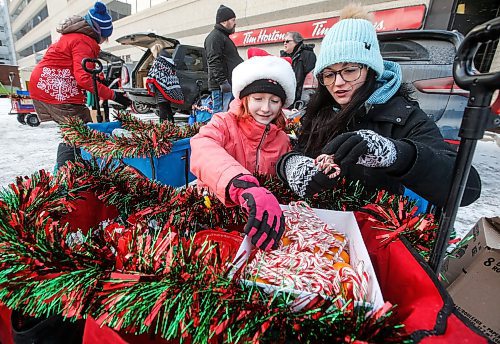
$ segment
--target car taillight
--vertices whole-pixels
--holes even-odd
[[[497,90],[493,96],[493,98],[494,100],[496,96],[496,98],[495,102],[491,105],[491,109],[492,113],[493,113],[500,116],[500,94]]]
[[[445,139],[444,141],[454,146],[457,148],[459,147],[457,147],[460,143],[460,140]]]
[[[413,84],[420,92],[432,94],[441,94],[458,95],[462,96],[467,97],[469,96],[469,92],[460,88],[454,81],[453,77],[448,77],[436,78],[430,79],[418,80],[413,82]]]
[[[122,66],[121,73],[121,83],[122,85],[127,84],[130,80],[130,78],[128,70],[125,66]]]

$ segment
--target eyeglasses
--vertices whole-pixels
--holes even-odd
[[[355,66],[348,66],[337,71],[328,70],[320,72],[317,76],[317,78],[320,84],[324,86],[329,86],[335,83],[338,74],[345,82],[350,82],[355,81],[359,79],[361,75],[361,70],[365,67],[362,65],[357,65]]]
[[[284,40],[284,44],[287,44],[293,41],[294,40]]]

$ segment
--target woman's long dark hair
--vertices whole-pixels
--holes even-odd
[[[356,115],[360,111],[365,111],[364,106],[366,101],[376,89],[376,74],[373,70],[369,69],[367,73],[366,81],[354,94],[350,102],[344,108],[340,109],[340,105],[336,102],[325,86],[319,84],[316,92],[312,95],[308,104],[307,109],[302,121],[302,130],[298,142],[299,149],[308,156],[315,158],[321,153],[321,149],[332,139],[336,136],[346,131],[348,124]],[[335,112],[334,107],[341,110]]]

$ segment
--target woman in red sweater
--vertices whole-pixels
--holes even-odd
[[[85,16],[73,16],[66,19],[58,26],[57,30],[61,35],[60,39],[49,47],[44,56],[32,72],[30,80],[30,94],[40,121],[54,121],[60,124],[72,117],[79,117],[85,122],[91,122],[90,110],[85,106],[85,91],[93,91],[93,84],[91,75],[82,68],[82,59],[87,58],[97,59],[100,51],[100,44],[106,41],[113,31],[112,20],[105,5],[98,0]],[[107,100],[111,99],[125,106],[130,104],[129,99],[119,92],[114,91],[102,84],[98,83],[98,91],[100,98]],[[73,147],[61,143],[58,150],[58,166],[68,160],[74,160],[76,152]]]

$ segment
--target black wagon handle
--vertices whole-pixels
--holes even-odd
[[[455,82],[462,88],[468,90],[475,84],[481,84],[483,88],[494,90],[500,88],[500,73],[491,72],[478,74],[475,70],[473,60],[481,44],[499,39],[500,35],[500,17],[498,17],[476,27],[469,32],[459,47],[455,61],[453,71]]]
[[[468,102],[465,108],[459,132],[461,140],[454,167],[451,187],[448,196],[441,218],[436,242],[430,256],[429,263],[436,275],[440,273],[443,261],[459,207],[466,187],[474,153],[477,143],[483,136],[489,122],[491,114],[490,105],[494,91],[500,88],[500,72],[479,73],[474,67],[474,58],[481,44],[498,39],[500,35],[500,17],[496,18],[474,28],[468,33],[458,50],[454,63],[453,71],[455,82],[462,88],[470,91]]]
[[[85,71],[91,74],[96,75],[102,72],[103,68],[103,66],[100,60],[91,58],[84,58],[82,61],[82,66]],[[96,66],[93,68],[89,68],[87,64],[89,63],[92,63]]]
[[[98,93],[97,78],[98,74],[102,72],[103,66],[101,62],[97,59],[87,58],[82,59],[82,67],[84,70],[92,75],[94,92],[96,109],[97,109],[97,117],[96,115],[97,122],[101,123],[103,120],[100,110],[99,97]],[[94,68],[90,68],[86,65],[89,63],[94,63]]]

